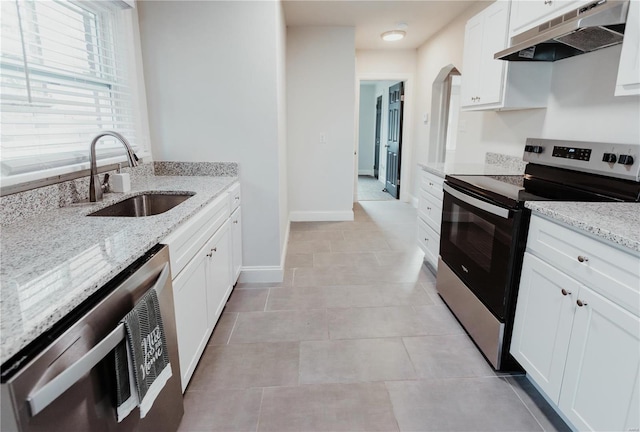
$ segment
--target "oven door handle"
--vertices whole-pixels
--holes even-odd
[[[499,217],[506,219],[508,219],[510,211],[508,209],[495,205],[479,199],[475,198],[457,190],[445,183],[443,185],[443,190],[451,195],[457,199],[475,207]]]
[[[27,399],[32,417],[39,413],[71,387],[84,376],[123,340],[126,336],[124,324],[120,323],[115,329],[79,359],[50,381],[34,393],[28,396]],[[155,283],[151,289],[155,289],[159,294],[169,278],[169,264],[165,263]]]

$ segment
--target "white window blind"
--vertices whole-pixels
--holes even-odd
[[[30,173],[62,172],[66,169],[70,172],[88,160],[90,140],[102,130],[114,130],[127,137],[135,149],[139,143],[133,99],[132,82],[129,64],[129,46],[120,16],[122,12],[116,2],[102,1],[83,2],[60,0],[2,0],[1,5],[0,110],[1,120],[0,172],[3,181]],[[104,137],[98,146],[98,159],[124,154],[121,144]]]

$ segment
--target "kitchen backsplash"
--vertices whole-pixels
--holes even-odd
[[[525,168],[527,163],[522,160],[522,157],[496,153],[487,152],[485,156],[485,164],[498,165],[502,167],[512,169],[516,172],[520,172],[524,174]]]
[[[89,176],[77,179],[0,197],[0,225],[10,224],[19,220],[30,217],[88,199],[89,187]],[[129,172],[133,184],[137,179],[154,175],[165,176],[169,175],[184,176],[238,176],[238,164],[221,162],[152,162],[143,164],[133,168],[122,168],[122,172]],[[107,171],[111,174],[115,174],[117,170]]]
[[[234,176],[238,176],[238,164],[234,162],[182,162],[158,161],[154,163],[155,175],[162,176],[218,176],[223,177]]]

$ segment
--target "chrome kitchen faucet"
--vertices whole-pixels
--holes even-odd
[[[92,141],[90,147],[90,181],[89,198],[90,202],[96,202],[102,200],[103,196],[103,191],[106,191],[108,176],[102,185],[100,182],[97,172],[95,149],[97,143],[103,136],[112,136],[121,142],[125,147],[130,168],[138,165],[138,158],[125,137],[118,133],[113,131],[104,131],[97,135]]]

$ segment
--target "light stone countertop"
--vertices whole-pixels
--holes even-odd
[[[103,202],[75,204],[2,226],[0,234],[1,261],[0,266],[0,362],[3,363],[51,327],[68,313],[160,241],[181,224],[222,193],[239,178],[225,177],[149,176],[132,181],[132,191],[125,194],[106,194]],[[195,195],[174,208],[160,215],[139,218],[119,217],[85,217],[89,213],[131,196],[148,191],[194,192]]]
[[[593,235],[617,244],[632,251],[640,252],[640,203],[632,203],[610,202],[603,203],[585,202],[569,202],[527,201],[525,206],[535,212],[564,223],[576,229],[585,231]]]
[[[447,162],[443,163],[417,163],[421,168],[426,171],[443,178],[447,175],[457,174],[458,175],[493,175],[497,176],[518,175],[522,175],[524,171],[512,166],[505,166],[496,164],[480,163],[460,163]]]

